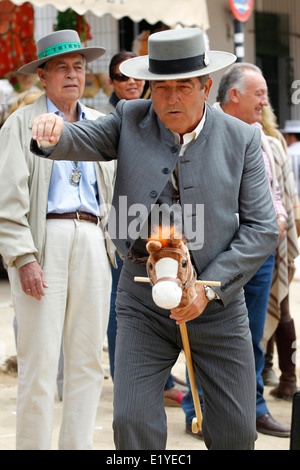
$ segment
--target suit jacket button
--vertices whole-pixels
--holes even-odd
[[[150,194],[151,198],[155,198],[157,196],[157,192],[155,191],[151,191]]]
[[[178,150],[176,146],[172,146],[170,149],[172,153],[177,153],[177,149]]]
[[[162,173],[164,174],[168,174],[170,170],[168,170],[170,169],[166,167],[162,169]]]

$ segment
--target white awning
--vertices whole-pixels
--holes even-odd
[[[209,24],[206,0],[190,0],[186,1],[180,0],[32,0],[29,2],[39,7],[51,4],[59,11],[63,11],[70,7],[81,15],[89,11],[97,16],[101,16],[109,13],[117,19],[127,16],[131,18],[133,21],[138,22],[144,19],[152,25],[160,21],[169,26],[173,26],[178,23],[188,26],[199,26],[205,31],[209,28]],[[20,5],[25,2],[23,0],[12,0],[13,3]]]

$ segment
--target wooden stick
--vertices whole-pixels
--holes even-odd
[[[221,284],[222,283],[218,281],[200,280],[196,280],[195,283],[197,285],[201,285],[216,286],[220,286]],[[151,280],[147,277],[134,277],[134,281],[139,282],[149,283],[150,281]]]
[[[200,402],[199,395],[194,372],[190,347],[186,325],[186,323],[180,323],[180,329],[184,352],[185,353],[186,361],[191,388],[194,405],[196,416],[192,421],[192,431],[195,435],[201,429],[202,425],[202,414]],[[194,284],[199,285],[220,286],[222,282],[216,281],[196,280]],[[134,281],[138,282],[142,282],[149,283],[150,279],[147,277],[134,277]]]
[[[196,414],[196,418],[193,419],[192,424],[192,431],[195,435],[201,429],[202,425],[202,414],[199,396],[198,390],[196,382],[192,360],[190,347],[186,325],[186,323],[180,323],[180,329],[186,361],[191,388],[194,405]]]

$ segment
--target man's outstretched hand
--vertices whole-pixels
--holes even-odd
[[[34,120],[32,126],[32,138],[38,142],[44,148],[49,146],[56,145],[58,142],[62,132],[64,126],[64,122],[63,118],[53,113],[47,113],[37,116]]]

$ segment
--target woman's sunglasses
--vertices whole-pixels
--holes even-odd
[[[129,80],[131,78],[127,76],[126,76],[121,73],[116,73],[110,77],[112,78],[110,79],[115,80],[119,82],[124,82]],[[137,81],[139,81],[139,79],[134,79]]]

